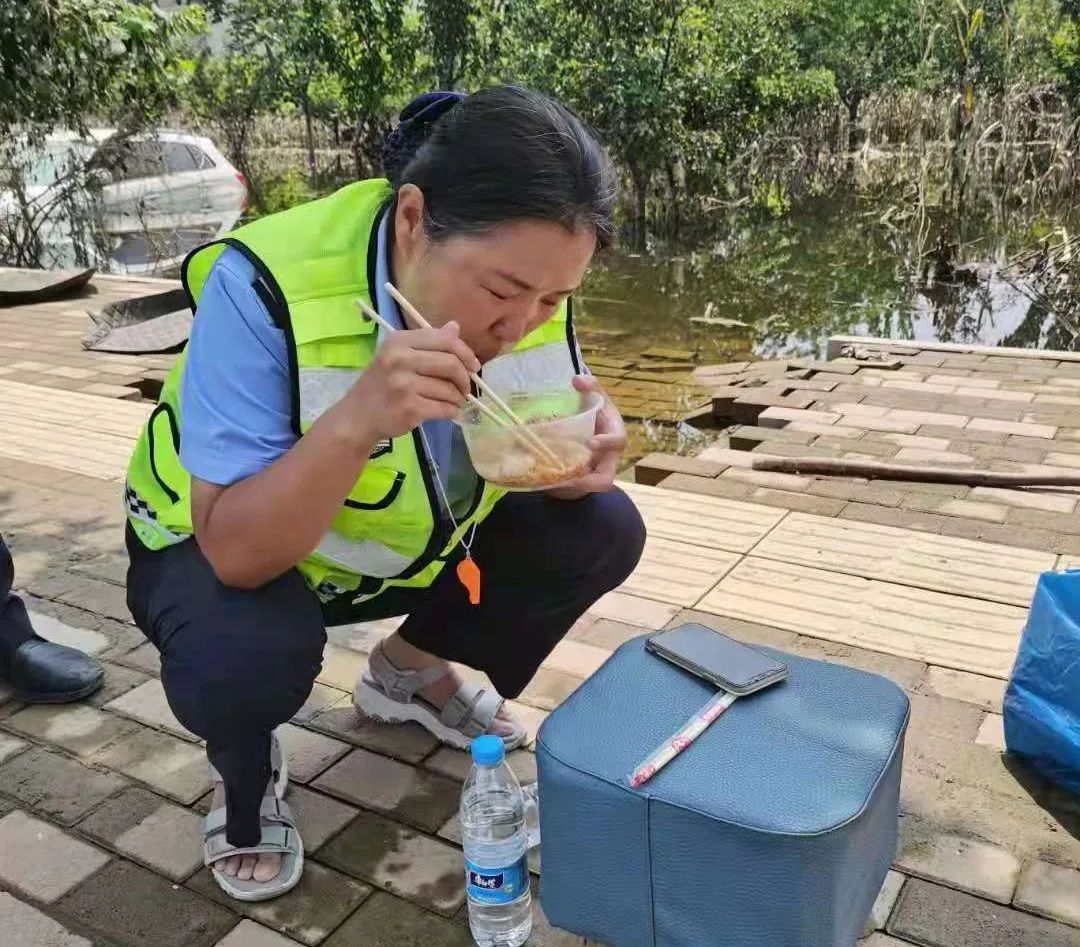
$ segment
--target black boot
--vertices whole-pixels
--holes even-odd
[[[77,650],[45,640],[34,632],[24,603],[12,590],[14,579],[14,565],[10,552],[0,535],[0,681],[7,680],[12,686],[17,700],[36,703],[64,703],[78,700],[100,689],[104,678],[104,670],[99,663]]]
[[[12,686],[16,699],[32,703],[66,703],[81,699],[97,691],[103,685],[104,669],[98,662],[78,650],[51,642],[35,635],[0,658],[0,673]]]

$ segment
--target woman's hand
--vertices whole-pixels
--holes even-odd
[[[458,323],[451,322],[439,329],[400,330],[391,334],[379,348],[372,362],[342,401],[348,406],[346,413],[351,422],[359,426],[358,434],[362,440],[378,441],[403,435],[428,420],[455,418],[471,389],[470,373],[479,372],[480,363],[469,347],[460,339]]]
[[[548,491],[548,495],[560,500],[576,500],[592,493],[607,492],[613,488],[620,460],[627,444],[626,429],[620,414],[614,404],[604,395],[604,403],[597,415],[594,435],[589,445],[592,455],[589,472],[564,486]],[[573,381],[574,387],[581,393],[603,392],[600,383],[593,376],[576,376]]]

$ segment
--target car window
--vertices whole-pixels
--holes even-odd
[[[47,144],[41,149],[28,154],[27,166],[25,170],[25,183],[29,186],[51,186],[83,165],[92,153],[92,148],[88,144],[77,141],[68,141]]]
[[[161,143],[152,141],[125,142],[110,164],[115,180],[121,181],[158,176],[166,173],[166,165]]]
[[[179,142],[164,142],[161,146],[163,151],[165,163],[169,173],[179,173],[193,171],[198,169],[198,164],[190,149],[186,144]]]
[[[188,145],[186,146],[191,153],[193,159],[198,170],[206,170],[214,167],[215,165],[212,159],[201,149],[194,145]]]

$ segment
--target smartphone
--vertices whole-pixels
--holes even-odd
[[[647,649],[662,658],[724,690],[740,696],[748,695],[785,679],[789,668],[783,663],[708,627],[698,624],[685,624],[676,628],[653,635],[646,642]]]

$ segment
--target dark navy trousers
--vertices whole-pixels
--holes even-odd
[[[237,846],[253,845],[259,838],[258,808],[270,774],[270,731],[294,716],[305,702],[321,668],[326,626],[408,615],[399,632],[410,643],[441,658],[484,671],[504,698],[517,697],[561,638],[598,598],[620,585],[635,568],[644,546],[645,528],[637,509],[621,490],[561,503],[540,494],[515,494],[504,498],[477,531],[472,551],[483,575],[482,603],[472,607],[450,564],[429,589],[393,589],[357,606],[345,601],[322,606],[295,569],[256,590],[241,590],[222,585],[194,540],[157,552],[147,551],[129,530],[128,604],[137,624],[161,652],[163,685],[173,712],[185,727],[207,741],[208,755],[225,781],[228,810],[228,841]]]

